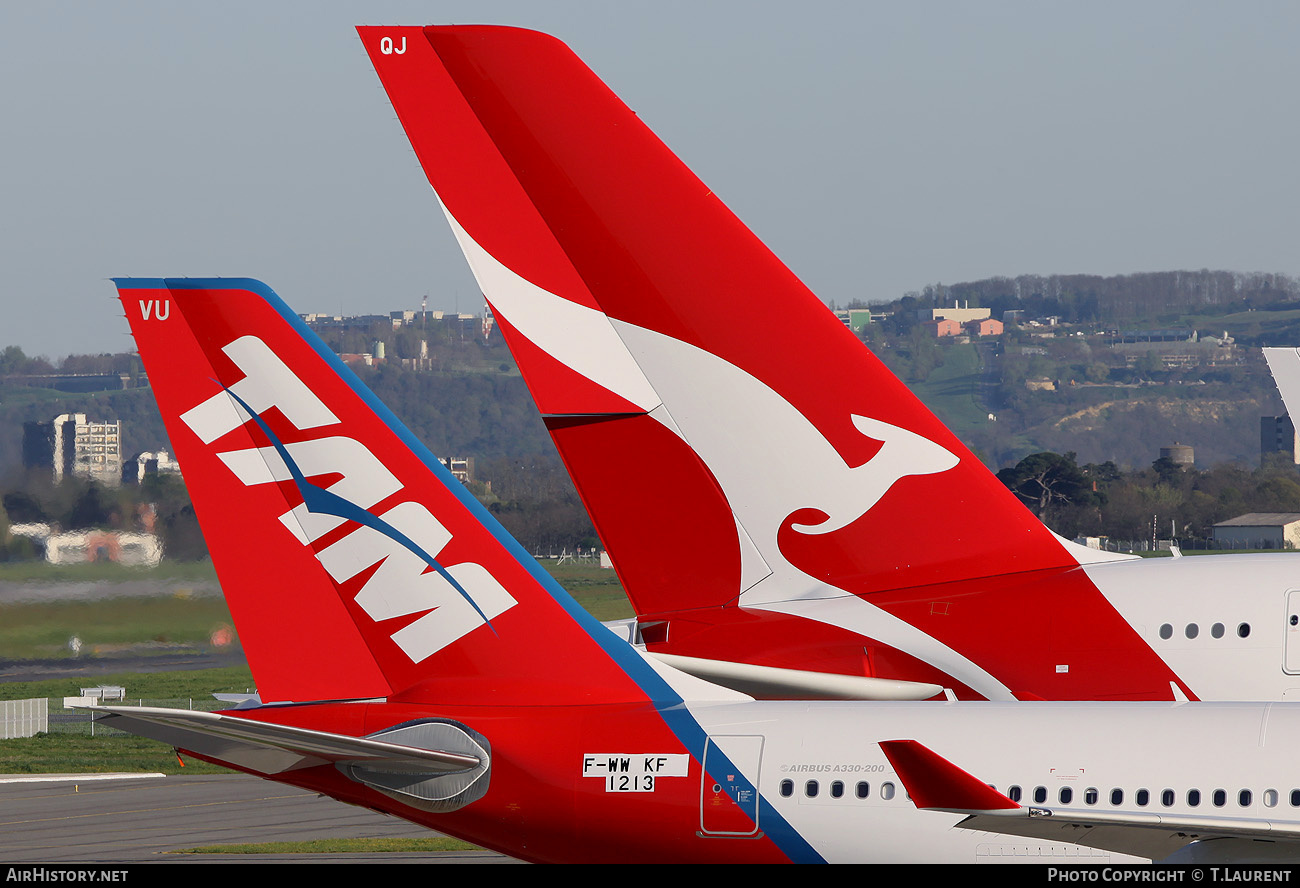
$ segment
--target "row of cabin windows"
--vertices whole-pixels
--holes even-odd
[[[1216,789],[1210,795],[1211,804],[1215,807],[1224,807],[1228,802],[1228,790]],[[1159,793],[1159,803],[1164,807],[1170,807],[1175,804],[1177,796],[1173,789],[1166,788]],[[1146,789],[1138,789],[1134,795],[1134,803],[1140,807],[1145,807],[1152,802],[1152,793]],[[1254,798],[1250,789],[1240,789],[1235,796],[1239,807],[1250,807]],[[1262,793],[1263,804],[1267,807],[1275,807],[1279,801],[1279,791],[1269,788]],[[1202,792],[1198,789],[1189,789],[1184,799],[1189,807],[1198,807],[1202,801]],[[1058,801],[1062,804],[1072,804],[1074,797],[1074,788],[1064,785],[1058,791]],[[1090,806],[1098,803],[1100,796],[1099,790],[1091,787],[1083,790],[1083,803]],[[1036,786],[1032,795],[1034,803],[1043,804],[1048,800],[1048,789],[1044,786]],[[1111,805],[1118,806],[1124,803],[1124,790],[1117,788],[1110,790],[1109,800]],[[1010,786],[1007,793],[1010,799],[1017,802],[1021,801],[1022,789],[1018,786]],[[1292,789],[1289,795],[1289,802],[1292,807],[1300,807],[1300,789]]]
[[[1228,801],[1228,791],[1216,788],[1209,796],[1213,807],[1224,807]],[[822,790],[819,780],[806,780],[803,789],[806,798],[817,798]],[[878,791],[879,797],[884,800],[894,799],[897,791],[894,783],[887,781],[880,784]],[[1093,786],[1083,790],[1083,803],[1090,806],[1098,804],[1101,792]],[[1159,802],[1164,807],[1172,807],[1176,801],[1176,790],[1166,788],[1159,793]],[[828,790],[830,797],[837,799],[845,797],[846,783],[837,780],[830,783]],[[870,797],[870,784],[866,781],[858,781],[852,790],[857,799],[864,800]],[[1058,801],[1065,806],[1074,802],[1074,787],[1064,786],[1058,790]],[[1139,788],[1134,795],[1134,803],[1141,808],[1151,804],[1151,791]],[[1250,789],[1240,789],[1235,796],[1239,807],[1250,807],[1254,798]],[[1279,801],[1279,792],[1273,788],[1262,792],[1262,802],[1267,807],[1275,807]],[[1203,799],[1200,789],[1188,789],[1185,798],[1188,807],[1198,807]],[[792,797],[795,791],[795,782],[789,778],[781,781],[779,788],[781,797]],[[1034,803],[1043,804],[1048,800],[1048,789],[1044,786],[1036,786],[1032,794]],[[1124,804],[1124,789],[1115,788],[1110,791],[1109,800],[1112,807]],[[1006,794],[1012,801],[1021,802],[1023,793],[1021,786],[1010,786]],[[1289,794],[1289,802],[1292,807],[1300,807],[1300,789],[1292,789]]]
[[[1188,623],[1183,630],[1185,637],[1190,640],[1198,637],[1201,629],[1197,623]],[[1166,623],[1160,626],[1158,632],[1160,638],[1164,640],[1170,640],[1175,632],[1172,624]],[[1218,639],[1224,637],[1226,630],[1223,623],[1214,623],[1210,628],[1210,633],[1213,638]],[[1239,638],[1247,638],[1250,634],[1251,629],[1250,624],[1242,622],[1237,626],[1236,633]]]
[[[878,789],[879,797],[885,800],[889,800],[895,797],[897,791],[894,782],[882,782]],[[846,785],[843,781],[836,780],[829,784],[828,792],[830,797],[838,799],[845,797]],[[817,798],[821,791],[820,781],[816,780],[806,780],[803,789],[806,798]],[[869,781],[857,781],[853,789],[853,794],[858,799],[867,799],[870,795],[871,789]],[[795,789],[795,782],[789,778],[781,781],[779,788],[781,796],[790,797],[794,795]]]

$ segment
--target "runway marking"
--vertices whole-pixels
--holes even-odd
[[[0,784],[65,782],[66,783],[78,783],[101,780],[123,780],[153,778],[162,778],[167,776],[159,771],[150,773],[92,773],[72,775],[64,774],[24,775],[6,775],[0,776]]]

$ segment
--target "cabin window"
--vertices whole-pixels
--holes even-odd
[[[1040,804],[1045,802],[1047,798],[1047,789],[1043,786],[1035,787],[1033,796],[1034,802]]]
[[[1159,629],[1159,637],[1162,639],[1167,640],[1171,638],[1173,633],[1173,628],[1171,624],[1166,623],[1161,625]]]
[[[817,797],[819,790],[819,783],[815,780],[808,780],[805,785],[805,793],[806,797],[813,798]]]
[[[1197,623],[1189,623],[1185,629],[1185,635],[1187,639],[1195,639],[1199,633],[1199,628]]]
[[[1213,638],[1218,639],[1223,637],[1225,633],[1225,628],[1223,623],[1215,623],[1211,628],[1211,634]]]
[[[1095,788],[1089,787],[1084,794],[1084,802],[1088,805],[1093,805],[1097,804],[1099,797],[1099,791]]]
[[[1237,633],[1240,638],[1247,638],[1250,634],[1251,628],[1248,623],[1241,623],[1237,628]]]
[[[1190,789],[1187,794],[1187,804],[1191,807],[1199,806],[1200,802],[1200,793],[1198,789]]]
[[[1168,807],[1172,806],[1175,800],[1175,792],[1171,789],[1165,789],[1161,794],[1161,803],[1164,807]]]
[[[831,784],[830,793],[833,798],[839,798],[843,797],[844,791],[844,785],[842,781],[835,781]]]
[[[1021,800],[1022,794],[1021,786],[1014,785],[1008,788],[1007,797],[1013,801],[1018,802]]]
[[[859,781],[856,785],[856,797],[859,799],[866,799],[869,795],[869,783],[865,781]]]
[[[1252,795],[1251,791],[1247,789],[1239,790],[1238,799],[1238,804],[1242,807],[1249,807],[1252,802]]]
[[[1275,807],[1278,802],[1278,792],[1274,789],[1266,789],[1262,795],[1262,801],[1266,807]]]
[[[885,782],[881,784],[880,791],[880,795],[882,799],[889,800],[893,798],[895,794],[895,785],[891,782]]]
[[[1145,807],[1149,802],[1149,791],[1145,789],[1139,789],[1135,795],[1135,801],[1138,806]]]
[[[1293,807],[1300,807],[1300,790],[1294,789],[1290,793],[1290,805]]]
[[[1212,799],[1214,807],[1223,807],[1226,803],[1226,791],[1222,789],[1218,789],[1214,791]]]
[[[793,795],[794,789],[794,784],[791,779],[781,780],[780,787],[780,795],[784,797],[789,797]]]
[[[1059,789],[1058,797],[1061,804],[1070,804],[1072,800],[1073,794],[1071,787],[1066,786]]]
[[[1122,789],[1118,788],[1113,788],[1110,794],[1110,803],[1115,806],[1123,805],[1124,793]]]

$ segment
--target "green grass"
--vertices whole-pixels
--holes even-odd
[[[109,773],[220,774],[231,773],[228,769],[187,757],[183,768],[172,748],[160,742],[113,731],[102,731],[94,736],[78,734],[44,734],[29,738],[0,740],[0,774],[75,774]]]
[[[1180,319],[1176,326],[1185,326],[1198,329],[1225,330],[1231,333],[1256,332],[1267,326],[1275,327],[1286,323],[1300,320],[1300,310],[1284,310],[1282,311],[1241,311],[1223,315],[1203,314],[1191,314]]]
[[[926,382],[912,386],[918,397],[960,437],[965,441],[969,430],[982,429],[988,426],[987,411],[979,396],[980,366],[978,350],[973,344],[953,344],[943,346],[944,363],[933,370]]]
[[[125,652],[141,654],[207,649],[214,631],[233,625],[223,596],[196,596],[177,594],[169,597],[125,598],[8,605],[0,609],[0,655],[7,659],[39,659],[74,658],[68,639],[75,635],[81,642],[80,654],[82,658]]]
[[[0,403],[7,407],[58,401],[69,397],[69,393],[64,392],[51,388],[10,384],[0,384]]]
[[[117,652],[143,653],[171,651],[182,645],[195,650],[206,648],[212,628],[231,624],[223,597],[178,595],[167,597],[101,599],[88,601],[17,604],[0,609],[0,655],[7,659],[72,657],[66,642],[73,633],[83,640],[82,657],[108,657]],[[183,771],[170,747],[161,743],[103,730],[96,736],[60,732],[34,738],[0,741],[0,773],[71,773],[125,771],[156,771],[164,773],[225,773],[225,769],[189,759]],[[75,697],[82,686],[103,684],[124,686],[129,701],[180,708],[214,708],[213,693],[252,691],[256,684],[247,666],[186,671],[96,674],[38,681],[12,680],[0,673],[0,700]],[[633,615],[615,572],[592,565],[571,564],[546,566],[585,608],[604,621]],[[203,571],[179,571],[179,578],[203,577]],[[74,571],[61,577],[66,582],[85,580]]]
[[[80,657],[110,656],[116,653],[147,654],[206,649],[215,630],[234,625],[223,597],[214,595],[189,595],[185,583],[216,582],[209,563],[176,565],[168,571],[144,572],[115,565],[0,565],[0,580],[29,581],[34,577],[52,582],[108,582],[144,578],[175,584],[177,592],[171,596],[101,599],[86,601],[16,604],[0,608],[0,657],[7,659],[73,659],[68,643],[74,634],[82,643]],[[592,565],[568,563],[559,566],[548,562],[546,568],[591,614],[604,621],[634,616],[615,571]]]
[[[581,606],[598,619],[604,621],[629,618],[635,615],[615,571],[594,565],[571,563],[559,565],[549,561],[542,561],[543,566],[577,601]]]

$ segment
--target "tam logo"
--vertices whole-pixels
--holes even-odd
[[[256,336],[243,336],[221,348],[245,377],[183,414],[180,419],[207,445],[251,421],[261,428],[272,442],[272,446],[220,452],[216,454],[241,483],[250,486],[293,480],[304,501],[278,518],[300,545],[307,546],[349,521],[360,525],[314,555],[335,583],[343,584],[378,565],[357,594],[355,601],[375,622],[417,614],[424,614],[389,636],[413,662],[420,662],[518,603],[482,565],[470,561],[446,566],[438,558],[454,536],[422,503],[407,499],[376,515],[371,509],[403,490],[403,485],[367,447],[354,438],[338,435],[287,443],[280,442],[260,416],[273,406],[299,431],[308,431],[340,423],[331,410]],[[325,489],[306,479],[323,475],[343,476]]]

